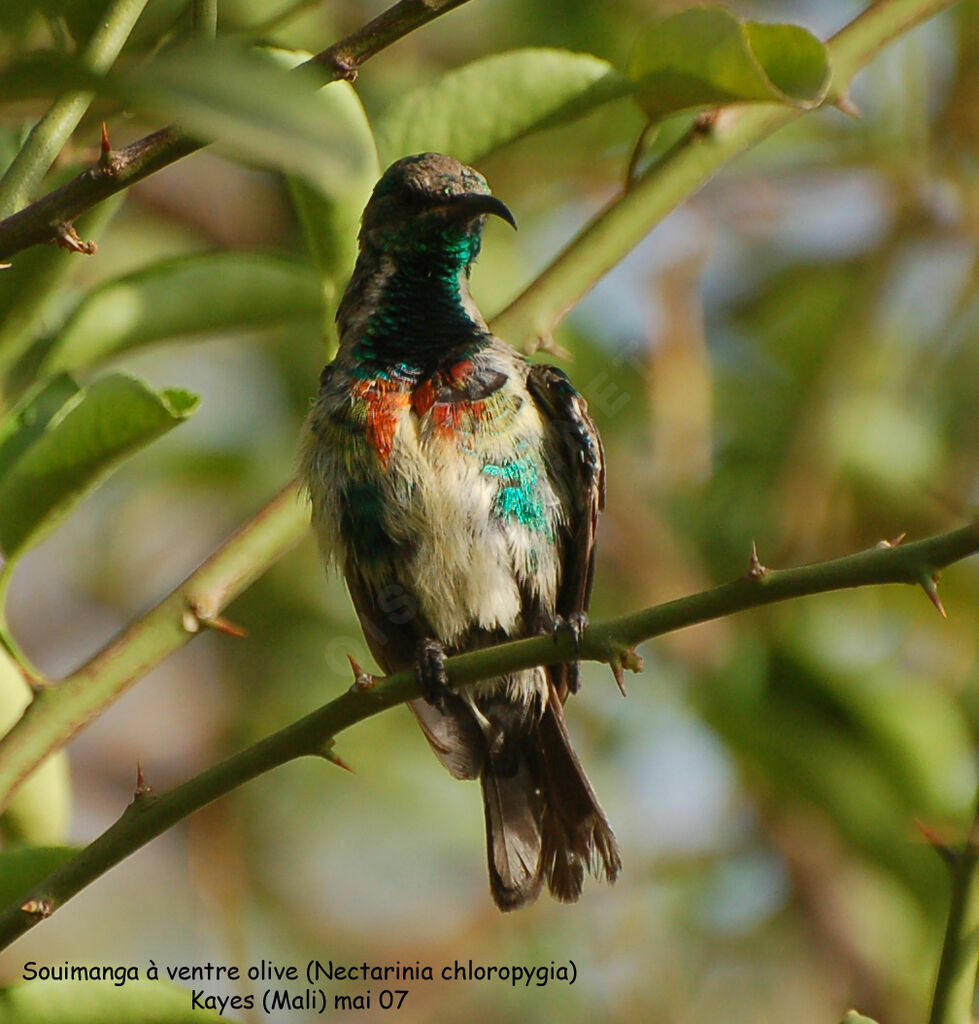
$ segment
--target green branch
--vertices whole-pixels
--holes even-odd
[[[63,745],[149,669],[192,638],[183,625],[189,594],[199,594],[228,566],[254,580],[300,539],[306,527],[294,497],[280,497],[224,545],[205,565],[147,615],[136,622],[93,659],[60,684],[43,689],[11,731],[0,742],[0,807],[4,806],[15,788],[50,752]],[[605,268],[621,258],[634,246],[638,229],[628,221],[632,190],[606,215],[616,231],[600,216],[493,324],[494,330],[516,343],[544,332],[591,286],[592,270],[588,264],[588,245],[599,250],[598,264]],[[729,126],[692,139],[644,177],[645,213],[662,215],[697,185],[690,176],[695,169],[703,182],[716,168],[723,152],[726,159],[768,133],[760,129],[797,113],[768,105],[724,111]],[[846,70],[846,82],[874,53],[874,39],[880,47],[898,33],[948,5],[950,0],[911,3],[907,0],[881,0],[837,35],[831,44]],[[463,1],[405,0],[352,36],[350,60],[361,60],[394,40],[407,23],[387,22],[375,33],[373,26],[393,12],[426,9],[433,18]],[[161,130],[172,141],[129,147],[137,156],[143,176],[160,161],[169,162],[170,145],[193,145],[170,129]],[[209,614],[216,615],[245,585],[242,577],[234,587],[219,586],[207,603]],[[348,40],[332,46],[334,63],[343,63]],[[772,593],[774,574],[757,591]],[[666,198],[657,198],[651,180],[656,179]]]
[[[87,169],[66,184],[0,222],[0,262],[32,246],[58,239],[60,225],[71,224],[82,212],[174,162],[204,147],[207,143],[192,139],[171,126],[159,130],[115,152]],[[314,57],[308,62],[326,69],[329,80],[353,79],[364,62],[412,31],[469,0],[401,0],[381,15]]]
[[[768,571],[753,558],[748,576],[716,588],[588,627],[576,652],[570,636],[538,636],[452,657],[445,663],[451,687],[535,666],[583,658],[638,669],[641,663],[632,650],[637,643],[687,626],[778,601],[846,588],[893,583],[928,584],[939,570],[979,551],[979,521],[955,531],[899,547],[885,543],[865,552],[827,562],[789,570]],[[162,795],[140,791],[120,819],[83,851],[36,887],[27,898],[0,914],[0,948],[6,946],[116,864],[184,818],[260,774],[298,757],[316,755],[332,759],[332,740],[341,730],[420,694],[414,674],[409,669],[365,686],[360,681],[333,701]],[[951,1018],[940,1018],[932,1024],[942,1024]]]
[[[6,216],[26,203],[32,191],[48,172],[92,101],[93,94],[86,91],[72,91],[61,96],[33,128],[24,144],[0,180],[0,216]],[[115,0],[103,16],[80,57],[80,63],[85,70],[95,73],[105,72],[112,66],[148,0]],[[48,238],[56,237],[50,224]]]
[[[155,665],[188,642],[202,627],[222,628],[221,611],[299,541],[308,529],[308,514],[295,485],[290,485],[250,520],[164,600],[114,639],[84,666],[61,682],[40,688],[16,725],[0,741],[0,808],[4,807],[15,788],[53,751],[62,746]]]
[[[971,829],[963,848],[954,850],[936,843],[937,851],[950,863],[952,884],[946,932],[933,995],[929,1024],[973,1024],[972,1010],[979,962],[979,858],[979,803],[978,801]]]
[[[562,319],[593,286],[667,214],[699,190],[722,166],[807,112],[802,109],[778,104],[746,104],[722,109],[713,120],[698,126],[670,152],[632,183],[630,188],[611,201],[565,248],[543,273],[498,316],[493,325],[495,332],[507,339],[527,338],[546,342]],[[878,0],[826,43],[834,78],[827,103],[838,102],[845,96],[854,76],[889,42],[952,4],[956,0]]]

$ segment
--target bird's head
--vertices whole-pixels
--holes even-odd
[[[504,203],[492,195],[483,176],[473,169],[446,155],[427,153],[403,158],[390,166],[378,182],[364,211],[360,236],[361,246],[394,256],[457,255],[461,264],[468,265],[478,252],[484,217],[489,214],[498,216],[516,228],[514,217]]]

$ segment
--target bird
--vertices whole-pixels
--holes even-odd
[[[604,504],[605,472],[603,444],[583,400],[562,370],[530,361],[492,333],[471,297],[469,281],[487,215],[517,226],[513,216],[478,171],[442,153],[423,153],[399,159],[380,177],[363,212],[356,265],[337,311],[338,351],[322,375],[302,436],[299,473],[310,498],[312,524],[326,563],[341,569],[373,658],[388,673],[414,668],[422,695],[409,703],[435,755],[455,778],[481,780],[491,896],[502,911],[532,904],[545,884],[558,901],[575,902],[581,894],[585,870],[612,883],[622,867],[617,840],[568,736],[564,713],[565,698],[580,688],[577,662],[514,671],[452,690],[447,687],[445,657],[501,642],[567,628],[579,641],[592,589],[596,524]]]

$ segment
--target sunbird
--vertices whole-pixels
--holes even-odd
[[[515,671],[452,690],[447,687],[446,656],[563,628],[581,637],[592,587],[596,527],[605,492],[604,451],[585,402],[562,371],[534,364],[493,334],[471,298],[469,280],[488,214],[517,226],[512,214],[477,171],[444,154],[426,153],[398,160],[381,176],[363,213],[356,267],[337,311],[339,352],[323,372],[317,399],[304,427],[300,471],[311,500],[313,524],[324,558],[342,570],[370,650],[385,673],[415,668],[423,696],[409,703],[434,753],[454,777],[482,781],[491,896],[503,911],[534,902],[544,883],[561,902],[579,899],[586,869],[612,883],[622,866],[615,836],[572,746],[565,726],[564,701],[580,687],[578,662]]]

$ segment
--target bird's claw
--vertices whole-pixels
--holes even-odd
[[[441,644],[437,640],[426,638],[419,642],[416,652],[415,672],[422,695],[427,702],[444,714],[447,707],[447,697],[450,692],[447,674],[445,670],[445,652]]]
[[[579,653],[582,635],[588,624],[588,615],[584,612],[574,612],[567,616],[555,615],[551,622],[550,632],[555,642],[559,641],[562,631],[570,634],[574,645],[575,653]]]

